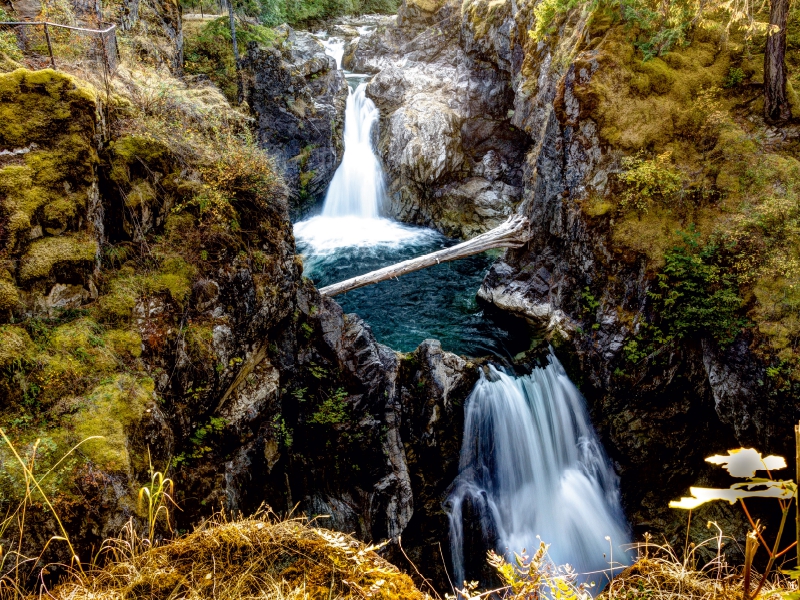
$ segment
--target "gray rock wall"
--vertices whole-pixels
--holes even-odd
[[[294,217],[301,216],[322,200],[343,154],[344,115],[348,89],[343,72],[337,69],[334,59],[326,55],[323,45],[307,32],[296,32],[286,27],[279,42],[269,47],[260,47],[255,43],[250,44],[242,61],[243,99],[257,115],[259,143],[277,159],[284,174],[290,194],[290,209]]]
[[[398,15],[396,25],[386,25],[352,43],[345,65],[356,70],[377,72],[366,91],[381,110],[379,149],[386,170],[390,198],[388,214],[400,220],[433,227],[450,236],[468,238],[498,225],[514,211],[521,198],[522,173],[520,167],[530,139],[511,124],[509,112],[513,98],[508,74],[498,70],[495,65],[462,47],[460,6],[446,3],[432,13],[414,4],[403,4]]]
[[[368,90],[382,110],[380,147],[390,184],[392,214],[398,219],[433,226],[451,235],[469,237],[492,226],[512,211],[524,212],[532,222],[532,240],[525,248],[510,251],[493,266],[478,294],[481,299],[527,319],[554,345],[590,402],[595,423],[620,474],[625,507],[636,533],[659,532],[678,542],[685,533],[685,514],[667,509],[667,501],[687,492],[689,485],[716,477],[703,458],[742,444],[791,455],[791,442],[778,424],[784,417],[774,392],[764,388],[764,368],[750,351],[746,334],[724,353],[709,339],[686,340],[631,366],[622,351],[650,317],[648,294],[655,278],[643,258],[620,256],[611,239],[607,220],[586,216],[581,205],[587,198],[611,193],[610,182],[619,169],[618,155],[601,143],[591,106],[582,105],[579,94],[600,67],[596,52],[583,45],[587,19],[576,13],[563,20],[548,42],[534,44],[526,36],[535,23],[532,6],[520,7],[511,0],[501,3],[472,2],[457,6],[445,5],[433,14],[419,13],[412,1],[402,5],[397,23],[353,44],[350,61],[361,69],[378,71]],[[717,506],[698,519],[692,535],[705,540],[705,517],[724,522],[727,534],[742,535],[745,527],[739,514]]]

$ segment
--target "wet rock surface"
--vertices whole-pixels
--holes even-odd
[[[512,98],[509,76],[462,42],[460,7],[450,4],[427,4],[403,3],[395,21],[383,25],[351,42],[345,56],[345,67],[360,72],[376,72],[366,91],[381,111],[379,149],[387,175],[389,198],[388,214],[400,220],[433,227],[450,236],[468,238],[499,225],[513,212],[521,199],[522,161],[530,139],[511,124],[509,114]]]
[[[274,46],[260,47],[255,43],[250,43],[242,63],[243,98],[257,116],[259,143],[275,157],[284,174],[290,193],[290,206],[293,216],[301,216],[322,199],[343,155],[344,112],[348,89],[343,72],[337,69],[334,59],[326,55],[324,47],[313,35],[284,26],[281,41]]]

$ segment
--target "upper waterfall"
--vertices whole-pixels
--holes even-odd
[[[549,555],[555,564],[569,564],[588,581],[603,582],[613,556],[616,563],[628,559],[619,547],[629,542],[628,528],[620,506],[617,478],[591,425],[584,400],[552,353],[547,367],[534,369],[530,375],[514,378],[489,366],[489,377],[482,376],[467,401],[459,473],[446,504],[450,520],[451,544],[456,582],[471,576],[465,567],[465,518],[467,514],[476,515],[486,543],[502,553],[527,551],[532,555],[539,546],[539,539],[550,544]]]
[[[341,164],[335,173],[326,195],[323,207],[322,216],[330,217],[357,216],[363,218],[377,218],[386,194],[384,184],[383,170],[372,146],[372,131],[379,118],[379,112],[373,101],[366,96],[366,83],[361,83],[348,97],[346,106],[344,136],[345,150]]]
[[[408,226],[380,216],[386,200],[386,191],[382,166],[373,146],[374,132],[379,120],[379,111],[373,101],[367,97],[365,76],[348,75],[348,82],[358,81],[354,90],[351,86],[345,109],[344,150],[342,161],[335,173],[325,197],[321,214],[295,224],[294,229],[295,237],[305,256],[313,263],[315,257],[326,256],[338,249],[350,247],[373,247],[378,246],[395,248],[429,244],[439,236],[431,230]],[[325,50],[330,53],[337,49],[328,45]]]
[[[324,46],[326,54],[332,57],[336,61],[337,69],[342,69],[342,63],[345,45],[345,40],[338,37],[331,37],[324,31],[319,31],[314,34],[320,43]]]

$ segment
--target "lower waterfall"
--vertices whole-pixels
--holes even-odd
[[[583,397],[567,376],[560,362],[551,353],[547,367],[534,369],[530,375],[512,377],[490,366],[488,376],[481,375],[465,406],[465,424],[458,474],[445,505],[450,521],[450,539],[455,579],[459,584],[474,575],[465,572],[465,518],[468,512],[482,531],[485,546],[507,556],[525,550],[531,555],[538,549],[540,540],[550,544],[549,556],[556,565],[570,564],[585,582],[604,583],[612,553],[615,564],[626,562],[627,557],[620,547],[630,541],[628,527],[619,502],[618,480],[591,425]]]

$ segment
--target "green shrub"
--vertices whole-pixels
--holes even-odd
[[[739,85],[743,81],[745,76],[744,72],[741,68],[735,67],[731,67],[722,86],[727,89],[735,87]]]
[[[0,32],[0,66],[9,61],[20,61],[23,57],[17,41],[17,37],[13,31],[8,31],[4,30]],[[0,21],[7,21],[14,20],[0,7]],[[9,66],[15,66],[13,64]]]
[[[343,423],[347,421],[349,417],[349,408],[346,402],[347,393],[344,389],[339,388],[321,403],[317,410],[313,413],[309,420],[310,423],[319,424],[331,424],[331,425]]]
[[[649,210],[651,203],[658,201],[666,205],[676,197],[683,188],[684,178],[683,174],[672,166],[670,162],[671,152],[667,151],[653,159],[643,159],[641,153],[634,157],[623,157],[622,162],[624,170],[618,177],[626,187],[619,205],[623,209],[632,208],[640,214],[646,214]]]
[[[696,334],[710,334],[723,346],[728,346],[749,322],[738,314],[745,301],[740,297],[737,277],[726,263],[724,249],[715,239],[701,245],[697,232],[682,233],[683,243],[665,254],[665,265],[659,276],[658,291],[651,294],[660,318],[672,337],[679,339]]]

